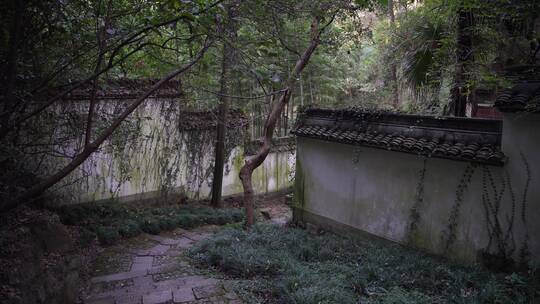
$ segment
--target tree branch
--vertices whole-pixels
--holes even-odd
[[[127,45],[141,40],[141,35],[147,32],[176,22],[183,19],[189,19],[185,15],[181,15],[174,18],[158,23],[146,26],[143,28],[129,35],[113,48],[106,68],[82,81],[78,82],[72,87],[52,97],[36,109],[18,119],[13,124],[9,124],[6,118],[4,125],[4,129],[0,131],[0,139],[4,137],[13,128],[19,125],[34,116],[38,114],[74,90],[89,82],[94,80],[102,74],[113,67],[122,62],[136,52],[132,51],[114,64],[113,61],[116,56],[123,47]],[[192,14],[193,15],[199,15],[204,14],[225,0],[219,0]],[[107,50],[100,53],[102,56],[107,52],[112,50]],[[51,77],[48,81],[51,81],[55,77]],[[62,69],[66,69],[65,65]]]
[[[168,81],[188,70],[200,60],[214,41],[206,40],[204,45],[195,58],[185,65],[169,74],[156,83],[122,112],[94,141],[89,144],[64,167],[54,174],[48,177],[19,196],[7,202],[0,207],[0,212],[4,212],[13,208],[20,204],[27,203],[33,201],[45,191],[67,176],[78,167],[93,153],[97,150],[100,146],[120,125],[129,115],[151,95]]]
[[[198,88],[198,90],[204,91],[215,95],[221,97],[227,97],[235,99],[239,99],[248,100],[264,98],[282,93],[286,90],[284,89],[270,92],[266,94],[254,96],[242,96],[228,95],[213,91],[202,88]]]
[[[313,18],[311,26],[311,39],[309,44],[297,61],[293,70],[286,82],[281,96],[278,102],[274,104],[272,109],[266,120],[264,128],[264,133],[262,145],[254,156],[246,160],[239,174],[244,190],[244,207],[246,210],[246,228],[250,228],[253,224],[254,220],[253,209],[254,192],[251,181],[253,171],[262,164],[269,153],[277,120],[286,105],[289,101],[291,94],[291,89],[297,81],[298,76],[306,66],[315,50],[320,42],[320,36],[326,27],[334,20],[335,13],[330,21],[321,27],[320,24],[321,18],[317,16]]]

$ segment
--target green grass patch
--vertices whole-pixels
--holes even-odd
[[[203,240],[190,250],[190,256],[202,265],[214,267],[235,278],[255,282],[245,285],[252,297],[263,303],[294,303],[383,303],[535,303],[540,300],[538,275],[533,273],[526,275],[493,273],[481,268],[465,267],[392,243],[358,239],[349,239],[331,234],[313,235],[299,228],[282,228],[269,225],[258,225],[248,232],[238,229],[226,229],[207,240]]]
[[[85,204],[64,206],[56,210],[64,224],[81,226],[81,242],[83,246],[89,244],[96,236],[102,245],[111,245],[122,239],[136,236],[144,232],[154,234],[179,228],[187,229],[209,224],[222,225],[236,223],[243,220],[243,211],[239,209],[228,208],[216,209],[208,207],[191,205],[148,208],[133,208],[117,203],[100,203],[96,204]]]

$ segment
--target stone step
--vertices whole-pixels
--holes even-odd
[[[142,299],[142,303],[145,304],[164,304],[171,301],[173,299],[171,290],[166,290],[162,291],[158,291],[150,293],[146,295],[143,295]]]
[[[139,250],[136,252],[138,256],[156,256],[163,255],[172,247],[169,245],[164,245],[160,244],[146,250]]]
[[[111,296],[105,296],[107,297],[95,298],[91,298],[83,301],[84,304],[115,304],[115,301],[113,297]]]
[[[153,261],[153,257],[151,256],[137,256],[136,258],[135,256],[131,269],[131,271],[136,271],[147,270],[151,268],[152,268]]]
[[[178,244],[179,240],[177,239],[173,239],[165,237],[158,235],[153,235],[147,234],[146,237],[159,243],[163,245],[174,245]]]
[[[189,231],[182,235],[185,237],[194,241],[199,241],[207,238],[211,236],[213,234],[211,233],[203,232]]]
[[[185,288],[181,288],[174,290],[173,291],[173,302],[176,303],[182,303],[196,301],[192,288],[187,288],[183,287]]]
[[[91,280],[92,283],[106,282],[110,282],[129,279],[143,276],[147,275],[147,270],[137,270],[139,271],[134,271],[117,273],[103,276],[93,277]]]

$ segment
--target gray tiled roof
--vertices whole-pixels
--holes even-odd
[[[308,110],[298,122],[292,133],[298,136],[348,144],[365,146],[380,149],[417,154],[418,155],[492,164],[503,164],[505,157],[500,148],[500,132],[495,128],[501,122],[485,120],[485,124],[489,124],[489,128],[483,131],[481,127],[483,123],[480,119],[472,121],[471,128],[467,129],[467,121],[458,118],[457,123],[463,121],[461,129],[448,128],[444,125],[456,125],[456,119],[448,119],[441,123],[432,117],[395,114],[385,114],[378,116],[363,116],[350,110],[344,117],[339,110],[322,110],[327,112],[321,115],[321,110]],[[324,120],[325,114],[327,118],[334,117],[333,120]],[[437,124],[439,126],[427,126]]]
[[[96,88],[96,97],[100,100],[111,100],[134,99],[139,97],[161,79],[130,79],[122,78],[120,79],[112,79],[101,81]],[[178,98],[183,96],[181,89],[181,82],[178,80],[169,80],[151,95],[151,97],[158,98]],[[89,100],[92,95],[93,88],[91,83],[88,83],[68,94],[64,99],[67,100]]]
[[[180,118],[181,117],[179,126],[181,130],[187,131],[188,130],[202,130],[213,129],[217,126],[218,118],[218,114],[215,110],[213,111],[183,111],[179,113]],[[229,109],[229,112],[227,116],[227,128],[243,128],[247,126],[248,120],[242,111],[235,109]]]
[[[494,105],[501,111],[506,112],[529,112],[540,113],[540,80],[535,82],[524,82],[517,84],[513,87],[502,92],[497,98]]]

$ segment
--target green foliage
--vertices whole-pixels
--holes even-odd
[[[393,287],[386,293],[381,297],[379,303],[384,304],[427,304],[432,303],[432,299],[427,296],[415,291],[409,292],[399,287]]]
[[[534,276],[511,275],[507,276],[472,267],[462,267],[395,244],[367,239],[348,239],[331,234],[312,235],[301,229],[276,227],[267,225],[256,225],[252,230],[226,229],[210,239],[199,242],[190,252],[190,256],[202,265],[214,267],[236,278],[255,280],[258,284],[241,286],[249,297],[271,298],[280,303],[356,303],[360,300],[366,303],[505,303],[507,299],[515,298],[515,303],[530,303],[540,299],[536,290],[540,286]]]
[[[222,225],[236,223],[243,220],[244,214],[241,209],[226,208],[222,209],[217,209],[200,206],[190,206],[192,205],[149,208],[132,208],[117,202],[71,205],[60,207],[57,211],[63,223],[69,225],[76,225],[81,227],[81,243],[88,244],[97,236],[101,244],[106,245],[114,244],[121,238],[127,238],[136,236],[143,232],[151,234],[158,234],[163,231],[172,230],[179,227],[187,229],[207,224]]]
[[[146,233],[153,234],[158,234],[160,233],[162,229],[160,225],[159,219],[157,217],[149,216],[145,216],[141,221],[141,230]]]
[[[402,110],[415,113],[422,112],[441,114],[450,98],[449,88],[457,84],[463,86],[466,94],[472,94],[476,88],[492,90],[508,86],[508,81],[502,72],[503,68],[514,65],[530,64],[538,61],[531,50],[538,46],[539,37],[536,29],[533,25],[539,16],[529,13],[538,10],[538,2],[520,0],[504,1],[452,1],[430,0],[411,5],[403,2],[394,1],[395,22],[391,24],[386,16],[388,7],[380,7],[378,18],[360,40],[375,50],[369,61],[356,63],[366,76],[360,92],[370,87],[384,104],[390,101],[396,96],[385,92],[392,88],[397,88]],[[464,71],[460,78],[456,79],[458,46],[457,40],[458,14],[461,10],[474,15],[474,23],[464,31],[472,40],[471,58],[463,67]],[[397,81],[392,78],[392,67],[396,67]]]
[[[115,243],[120,239],[120,235],[117,228],[115,227],[111,227],[99,226],[97,230],[97,235],[98,239],[102,245],[111,245]]]
[[[91,244],[96,238],[96,232],[88,229],[86,228],[81,228],[79,238],[79,240],[81,247],[85,248],[91,245]]]
[[[141,229],[140,225],[137,221],[128,219],[120,223],[119,222],[118,230],[121,236],[127,238],[135,236],[141,233]]]

